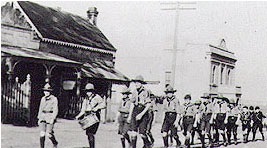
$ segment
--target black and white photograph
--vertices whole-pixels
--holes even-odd
[[[267,12],[267,1],[111,1],[30,1],[1,1],[1,148],[218,148],[267,148]]]

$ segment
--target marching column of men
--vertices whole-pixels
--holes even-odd
[[[152,96],[152,92],[144,87],[145,82],[143,76],[137,76],[133,81],[135,84],[135,88],[133,92],[127,87],[123,88],[122,94],[123,96],[119,105],[117,117],[115,121],[120,124],[118,132],[121,136],[122,147],[126,148],[126,139],[130,148],[136,148],[137,142],[137,134],[139,133],[144,143],[143,148],[153,148],[154,138],[151,131],[155,108],[156,104],[163,104],[164,118],[161,130],[164,148],[166,148],[170,146],[168,142],[169,137],[174,139],[176,142],[176,147],[180,147],[182,143],[181,142],[178,135],[178,126],[181,126],[185,138],[184,145],[188,147],[193,144],[194,134],[196,130],[203,147],[215,147],[220,146],[219,139],[220,135],[223,137],[223,145],[227,146],[231,144],[231,138],[233,134],[234,144],[237,144],[237,128],[239,124],[242,124],[243,137],[243,142],[247,144],[250,131],[253,134],[252,141],[255,141],[256,133],[258,128],[264,142],[263,123],[263,118],[266,118],[257,105],[254,109],[253,105],[249,107],[245,106],[241,109],[232,98],[229,102],[228,98],[222,97],[212,97],[208,95],[200,97],[204,100],[202,101],[198,100],[192,104],[192,99],[190,94],[187,94],[184,98],[184,104],[180,104],[180,100],[175,95],[176,90],[169,85],[166,85],[165,95],[161,97]],[[44,96],[41,101],[38,116],[38,122],[41,130],[40,133],[40,147],[45,148],[45,137],[48,136],[55,148],[59,144],[54,135],[54,131],[53,129],[58,111],[58,103],[57,98],[53,95],[51,86],[47,83],[43,88]],[[94,136],[98,130],[101,109],[105,108],[105,104],[102,98],[94,92],[94,86],[89,82],[85,87],[84,91],[87,95],[83,101],[81,112],[75,117],[78,119],[87,114],[95,114],[97,119],[93,124],[93,125],[86,128],[86,133],[88,137],[90,148],[95,148],[95,140]],[[207,146],[205,144],[205,138],[207,135],[209,142]]]
[[[131,82],[134,82],[136,87],[135,90],[131,92],[129,88],[124,88],[122,101],[119,108],[119,114],[117,117],[119,121],[119,132],[122,136],[122,147],[125,148],[125,138],[128,142],[130,148],[136,148],[137,137],[137,133],[139,133],[143,140],[143,148],[152,148],[154,141],[151,130],[154,117],[154,111],[153,107],[156,103],[163,105],[163,114],[164,116],[161,130],[164,148],[170,147],[169,138],[176,140],[176,147],[180,147],[183,143],[187,148],[194,143],[194,136],[196,131],[197,133],[202,147],[211,147],[223,145],[226,146],[231,144],[232,134],[233,136],[234,144],[237,144],[237,129],[239,125],[242,125],[243,137],[243,142],[247,144],[249,135],[252,130],[253,136],[253,142],[258,128],[262,136],[262,140],[264,140],[264,135],[262,131],[263,124],[262,121],[265,117],[261,111],[259,111],[259,107],[254,108],[245,106],[241,109],[234,100],[228,100],[228,98],[222,97],[212,97],[208,95],[202,96],[202,101],[200,100],[193,102],[190,94],[187,94],[184,98],[184,104],[180,104],[180,100],[175,95],[176,90],[169,85],[166,85],[165,95],[161,97],[155,97],[149,90],[144,87],[145,82],[143,76],[138,76]],[[178,126],[181,126],[185,140],[182,144],[178,135]],[[208,137],[208,144],[205,143],[205,137]],[[222,136],[223,143],[220,143],[220,136]]]

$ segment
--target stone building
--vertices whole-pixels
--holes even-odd
[[[33,2],[21,1],[17,2],[7,2],[1,9],[1,65],[2,71],[1,75],[2,83],[2,101],[6,102],[2,108],[2,114],[5,110],[5,116],[1,118],[7,122],[10,120],[17,120],[17,113],[24,114],[17,110],[20,108],[26,109],[28,113],[27,122],[32,125],[36,124],[36,116],[42,94],[42,88],[46,82],[50,82],[54,89],[53,93],[59,98],[59,117],[72,118],[76,115],[80,108],[81,103],[82,89],[88,81],[94,84],[98,94],[105,98],[107,102],[111,97],[111,92],[112,84],[129,84],[129,79],[114,68],[116,49],[99,29],[96,24],[97,20],[98,12],[94,6],[87,11],[88,18],[83,18],[79,16],[56,9],[42,6]],[[28,102],[29,106],[16,106],[21,100],[25,99],[25,94],[28,94],[26,98],[30,98]],[[105,109],[103,120],[106,120],[109,111]],[[11,118],[9,114],[16,116],[16,118]],[[27,90],[21,86],[27,86]],[[20,98],[16,94],[21,94]]]
[[[210,45],[188,45],[187,48],[178,52],[176,78],[175,85],[180,96],[181,97],[185,96],[185,94],[191,94],[193,99],[198,99],[202,96],[206,94],[213,96],[221,96],[226,97],[230,99],[237,99],[241,97],[241,86],[236,86],[235,79],[236,63],[237,59],[234,54],[227,48],[226,43],[223,38],[218,46]],[[166,79],[166,83],[170,80]],[[168,76],[165,77],[168,78]]]

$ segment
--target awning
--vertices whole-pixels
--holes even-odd
[[[18,47],[6,46],[1,46],[1,52],[4,53],[4,56],[11,56],[15,57],[26,58],[31,60],[38,61],[41,63],[44,63],[44,61],[56,63],[61,64],[65,64],[63,63],[70,65],[81,65],[83,64],[78,62],[59,56],[54,54],[41,51],[32,49]]]
[[[120,72],[110,65],[102,61],[92,61],[92,62],[84,64],[82,70],[82,76],[85,77],[97,78],[102,79],[106,79],[110,80],[119,81],[129,82],[130,80]]]

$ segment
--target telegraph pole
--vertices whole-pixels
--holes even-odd
[[[170,85],[174,87],[175,86],[175,82],[176,64],[177,59],[178,43],[178,33],[179,15],[179,11],[182,10],[196,10],[196,8],[192,7],[185,7],[185,5],[189,5],[196,4],[196,2],[167,2],[165,3],[160,3],[163,5],[175,5],[175,7],[169,8],[163,8],[160,10],[174,10],[176,11],[175,20],[174,37],[173,47],[172,52],[173,52],[172,57],[171,75],[171,80]]]

